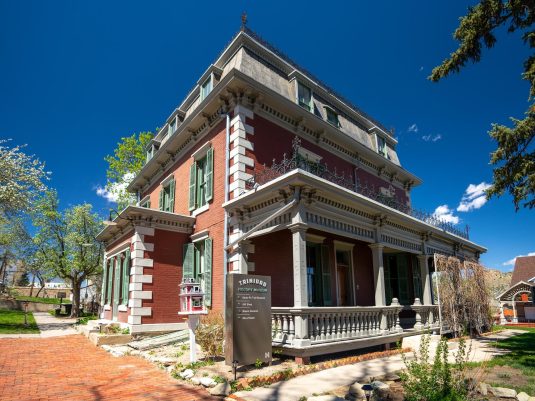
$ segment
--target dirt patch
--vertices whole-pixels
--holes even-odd
[[[520,388],[528,385],[529,383],[528,377],[525,376],[520,369],[513,368],[508,366],[496,366],[490,367],[482,366],[482,367],[469,370],[469,377],[473,377],[476,382],[484,382],[494,387]]]

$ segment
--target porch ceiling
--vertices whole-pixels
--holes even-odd
[[[310,173],[300,169],[295,169],[268,182],[244,193],[238,197],[227,202],[223,206],[227,212],[234,213],[250,217],[264,208],[275,203],[287,203],[294,194],[296,186],[302,188],[300,201],[305,203],[309,208],[315,208],[319,198],[328,204],[324,208],[331,207],[330,203],[337,204],[344,210],[339,211],[351,216],[351,220],[356,220],[364,215],[368,221],[368,230],[383,226],[387,220],[394,230],[396,226],[408,228],[414,238],[429,237],[437,238],[450,244],[459,244],[476,252],[486,252],[487,249],[471,241],[451,233],[355,192]],[[352,211],[359,211],[358,215]],[[329,211],[332,215],[334,209]]]

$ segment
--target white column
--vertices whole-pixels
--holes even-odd
[[[306,259],[306,234],[307,226],[301,223],[290,226],[292,234],[293,260],[293,274],[294,296],[294,307],[299,308],[304,307],[308,307],[308,293],[307,282]]]
[[[428,262],[430,257],[427,255],[419,255],[417,256],[420,269],[422,288],[422,301],[423,305],[432,305],[431,279],[430,278]]]
[[[512,301],[513,309],[513,317],[512,322],[514,323],[518,323],[517,312],[516,307],[516,303],[513,296],[513,303]]]
[[[499,307],[500,313],[500,324],[503,325],[507,324],[507,322],[504,313],[504,307],[503,302],[500,302],[500,309]]]
[[[368,245],[372,250],[373,271],[375,294],[375,306],[386,306],[385,283],[384,278],[383,245],[378,243],[373,244]]]

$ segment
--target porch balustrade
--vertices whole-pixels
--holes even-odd
[[[272,308],[272,333],[274,342],[291,344],[296,339],[308,339],[313,344],[323,343],[378,336],[390,334],[402,331],[399,321],[399,313],[403,307],[394,305],[382,307],[323,307],[298,309],[289,307],[283,308]],[[296,335],[296,317],[306,322],[304,334]]]
[[[406,308],[414,310],[416,317],[415,330],[429,330],[437,327],[438,319],[438,307],[434,305],[421,305],[403,306],[394,304],[390,306],[350,307],[311,307],[307,308],[277,307],[272,308],[272,337],[274,343],[287,344],[293,344],[297,340],[309,340],[311,345],[315,344],[374,337],[383,336],[403,332],[400,322],[399,313]],[[301,334],[296,330],[297,320],[305,321],[304,330]]]

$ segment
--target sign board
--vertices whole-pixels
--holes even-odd
[[[64,292],[58,292],[57,294],[57,298],[64,298],[62,299],[66,298],[66,293]]]
[[[235,360],[240,365],[254,364],[258,360],[267,363],[271,362],[272,341],[271,326],[271,277],[245,274],[227,274],[225,345],[225,363],[230,366]]]

